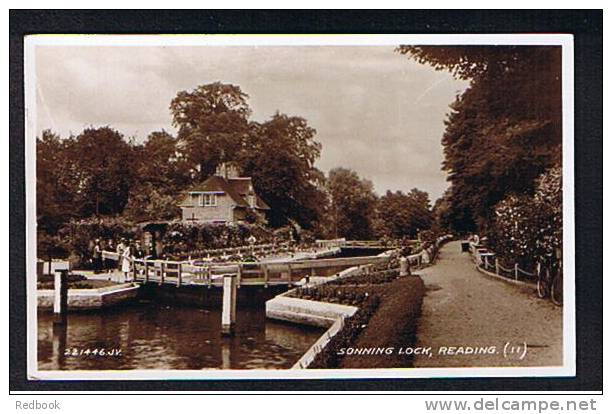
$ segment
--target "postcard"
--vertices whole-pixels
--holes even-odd
[[[29,379],[260,379],[498,377],[559,377],[575,375],[573,77],[573,37],[560,34],[472,35],[29,35],[25,40],[28,344]]]

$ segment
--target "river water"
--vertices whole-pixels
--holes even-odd
[[[191,307],[171,306],[140,302],[118,308],[95,312],[69,314],[67,332],[54,334],[52,314],[40,312],[38,316],[38,370],[119,370],[142,369],[285,369],[291,367],[322,333],[322,329],[287,324],[266,320],[264,306],[253,309],[238,309],[235,335],[229,339],[221,337],[220,328],[221,314],[220,310]]]
[[[67,328],[59,332],[53,329],[53,317],[52,313],[38,312],[38,370],[93,370],[172,369],[181,370],[220,369],[289,369],[323,333],[323,329],[281,323],[266,319],[264,303],[247,308],[237,308],[235,336],[228,338],[221,337],[221,310],[198,307],[162,304],[156,301],[141,300],[120,307],[88,312],[69,313]],[[377,254],[383,251],[375,249],[344,249],[337,257],[346,257]],[[320,275],[331,275],[340,269],[329,269]]]

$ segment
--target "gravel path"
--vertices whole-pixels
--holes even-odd
[[[417,346],[431,347],[431,355],[418,355],[414,362],[415,367],[533,366],[562,366],[563,338],[562,308],[557,307],[547,300],[538,299],[530,288],[516,286],[487,276],[476,270],[469,254],[461,252],[460,241],[447,243],[442,249],[436,264],[419,272],[425,282],[426,290],[418,331]],[[488,353],[470,354],[470,348],[478,348],[482,352],[486,346]],[[443,349],[457,346],[455,350]],[[454,351],[455,355],[448,355]]]

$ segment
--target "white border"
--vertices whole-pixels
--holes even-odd
[[[35,48],[41,46],[225,46],[372,46],[409,44],[430,45],[545,45],[562,46],[563,161],[563,233],[565,304],[563,310],[564,354],[562,367],[431,368],[422,368],[299,370],[142,370],[120,371],[41,371],[37,370],[36,277],[36,185],[26,185],[26,267],[27,271],[28,375],[29,379],[62,380],[98,380],[105,379],[128,380],[161,379],[169,380],[188,379],[206,380],[231,379],[334,379],[401,378],[521,377],[576,376],[575,347],[575,298],[574,155],[574,107],[573,36],[568,34],[542,34],[380,35],[204,35],[29,35],[24,40],[25,69],[24,78],[25,91],[26,137],[25,142],[26,184],[36,182],[36,93]]]

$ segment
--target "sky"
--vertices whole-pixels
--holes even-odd
[[[322,145],[322,155],[315,165],[325,172],[339,166],[353,169],[361,176],[372,181],[378,194],[399,190],[406,192],[415,187],[428,192],[432,201],[441,196],[448,184],[440,167],[443,158],[441,140],[450,103],[467,87],[467,83],[455,79],[448,73],[423,65],[395,52],[392,46],[55,46],[36,46],[36,117],[37,134],[48,128],[63,136],[76,135],[86,127],[108,125],[139,142],[144,141],[150,132],[163,129],[174,134],[168,105],[179,91],[218,81],[238,85],[248,95],[254,121],[265,121],[278,111],[293,116],[302,116],[317,130],[316,138]]]

